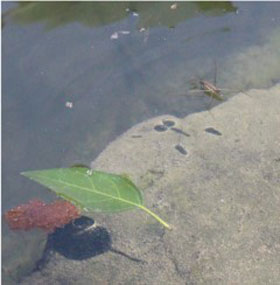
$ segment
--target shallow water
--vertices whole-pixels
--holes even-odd
[[[18,174],[26,170],[69,166],[76,163],[88,164],[116,137],[135,124],[151,117],[166,113],[182,117],[188,114],[204,110],[217,104],[202,94],[188,92],[191,87],[189,81],[193,78],[201,78],[213,81],[215,77],[215,61],[217,65],[217,87],[235,90],[224,94],[227,99],[239,90],[270,87],[280,79],[279,57],[280,53],[280,3],[179,3],[171,9],[171,3],[63,3],[33,3],[3,3],[2,56],[3,86],[2,90],[3,132],[3,211],[36,197],[47,200],[52,199],[52,195],[39,186]],[[4,227],[3,236],[9,236],[10,232]],[[3,243],[4,249],[11,250]]]

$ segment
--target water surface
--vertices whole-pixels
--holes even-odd
[[[135,124],[151,117],[167,113],[181,117],[213,107],[219,102],[211,102],[208,96],[189,93],[191,78],[201,78],[213,81],[215,77],[215,62],[217,66],[216,86],[235,90],[224,95],[227,99],[239,90],[270,87],[279,80],[280,72],[279,60],[280,52],[280,3],[210,2],[180,2],[171,7],[172,3],[155,3],[121,2],[115,3],[71,2],[41,2],[23,3],[7,2],[2,5],[3,22],[2,35],[2,63],[3,161],[3,211],[36,197],[50,201],[54,197],[40,186],[19,175],[20,171],[69,166],[76,163],[88,164],[116,137]],[[9,236],[9,230],[5,227],[2,236]],[[12,254],[13,250],[6,246],[6,250]]]

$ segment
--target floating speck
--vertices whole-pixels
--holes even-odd
[[[130,31],[128,31],[122,30],[124,31],[119,31],[119,33],[126,35],[130,34]]]
[[[112,34],[110,38],[113,39],[118,39],[118,33],[116,32]]]
[[[140,15],[138,13],[134,12],[132,14],[133,16],[138,17]]]
[[[72,107],[73,109],[73,102],[69,102],[68,100],[65,104],[66,107],[71,109]]]
[[[175,3],[171,5],[170,8],[170,9],[175,10],[177,7],[177,3]]]
[[[140,27],[140,30],[138,31],[143,32],[146,30],[143,26],[141,29]]]

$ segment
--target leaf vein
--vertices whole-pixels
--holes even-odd
[[[72,187],[74,188],[83,189],[83,190],[91,193],[93,192],[98,195],[107,197],[112,199],[113,200],[118,200],[123,202],[134,206],[139,207],[139,204],[141,203],[137,204],[128,200],[124,199],[121,197],[115,197],[106,193],[103,192],[99,192],[95,189],[97,188],[92,189],[77,185],[70,183],[67,182],[60,179],[59,178],[59,183],[63,184],[66,186]],[[37,178],[38,176],[39,178],[49,180],[49,181],[57,183],[58,182],[54,179],[49,177],[43,176],[37,174]]]

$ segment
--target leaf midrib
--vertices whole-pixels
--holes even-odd
[[[135,206],[139,208],[143,208],[139,206],[143,206],[141,204],[137,204],[128,200],[122,199],[124,198],[117,197],[117,198],[108,194],[104,194],[106,193],[96,191],[96,188],[93,183],[92,185],[94,187],[93,191],[90,191],[90,188],[85,188],[87,187],[80,186],[66,182],[60,179],[59,177],[59,181],[49,177],[43,176],[37,174],[36,176],[42,179],[45,179],[50,180],[53,182],[59,183],[63,184],[67,186],[77,187],[86,191],[90,193],[94,192],[96,194],[110,198],[114,200],[118,200],[131,205]],[[32,179],[33,179],[31,175],[30,177]],[[90,182],[94,183],[92,181]]]

